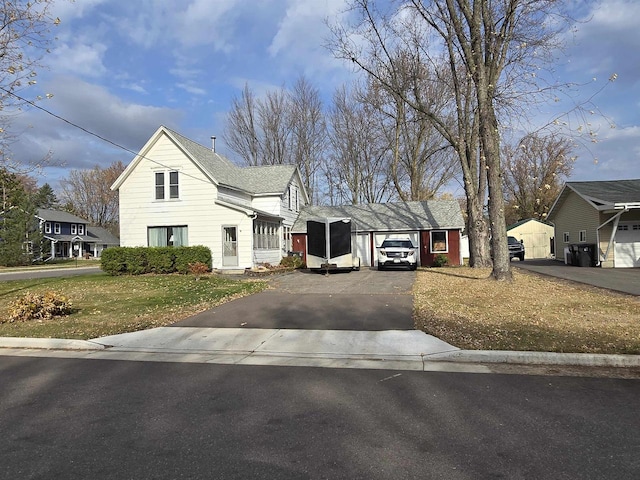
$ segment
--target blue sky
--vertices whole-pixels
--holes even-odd
[[[232,97],[238,97],[246,83],[257,94],[292,84],[302,74],[329,100],[336,87],[353,79],[354,72],[323,47],[328,35],[324,18],[335,19],[346,6],[343,0],[81,0],[70,2],[58,0],[54,12],[63,21],[55,30],[57,37],[46,60],[47,70],[39,73],[37,86],[23,92],[32,95],[50,93],[54,96],[38,103],[50,111],[131,150],[138,151],[160,125],[165,125],[207,146],[212,135],[218,136],[217,151],[234,159],[221,138]],[[579,93],[584,99],[605,85],[594,104],[607,118],[597,115],[587,119],[598,132],[598,143],[584,142],[576,151],[578,157],[571,180],[640,178],[640,38],[637,21],[640,16],[640,2],[633,0],[576,1],[578,18],[590,21],[579,24],[556,68],[563,80],[587,85]],[[72,169],[90,168],[97,164],[104,167],[119,159],[127,164],[134,156],[103,142],[39,110],[30,107],[13,120],[21,138],[12,147],[16,159],[37,160],[50,150],[57,166],[46,168],[38,183],[50,182],[53,186]],[[551,119],[555,110],[570,108],[563,103],[543,108],[535,116],[541,122]],[[610,83],[606,80],[615,72],[618,80]]]

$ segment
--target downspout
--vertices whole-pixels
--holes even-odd
[[[612,245],[615,239],[619,222],[621,215],[629,211],[629,209],[626,205],[620,212],[616,214],[598,227],[597,226],[596,234],[598,254],[598,259],[597,266],[600,266],[601,261],[606,261]],[[600,229],[612,221],[614,221],[612,228],[612,232],[606,251],[602,257],[600,254]]]

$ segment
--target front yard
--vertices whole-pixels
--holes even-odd
[[[640,354],[640,299],[592,287],[544,277],[514,269],[515,281],[511,284],[499,283],[488,279],[491,270],[461,268],[435,268],[419,271],[414,288],[414,319],[416,327],[462,349],[505,350],[625,354]]]
[[[104,274],[97,275],[0,282],[0,336],[27,337],[43,337],[77,339],[87,339],[168,325],[232,299],[251,294],[266,288],[266,283],[261,281],[246,281],[234,280],[215,275],[208,275],[197,281],[190,275],[111,276]],[[9,304],[28,291],[35,293],[55,291],[70,299],[74,313],[64,317],[55,317],[50,320],[7,323]]]
[[[540,351],[625,354],[640,354],[640,299],[596,288],[548,278],[514,268],[514,284],[500,283],[487,279],[491,271],[454,267],[419,269],[413,290],[414,300],[414,320],[416,328],[463,349]],[[100,274],[76,277],[0,282],[0,336],[42,337],[86,339],[168,325],[229,300],[261,291],[268,286],[266,282],[248,278],[230,279],[216,274],[208,275],[197,281],[190,275],[111,276]],[[75,313],[50,320],[7,323],[9,304],[26,292],[42,293],[53,290],[71,299]]]

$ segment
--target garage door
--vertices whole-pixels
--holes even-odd
[[[394,233],[391,232],[381,233],[374,233],[374,265],[377,265],[377,249],[382,243],[386,238],[406,238],[408,237],[416,248],[417,255],[418,265],[420,264],[419,232],[415,231],[410,232]]]
[[[618,268],[623,267],[640,267],[640,222],[620,223],[615,237],[614,258],[614,267]]]
[[[361,261],[361,266],[371,266],[371,260],[369,238],[369,234],[357,234],[356,249],[357,247],[357,255]]]

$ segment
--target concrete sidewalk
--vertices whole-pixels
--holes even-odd
[[[0,355],[13,356],[99,359],[139,361],[176,362],[251,365],[308,366],[331,368],[354,368],[488,373],[492,371],[487,365],[496,364],[551,365],[597,367],[640,367],[640,355],[569,354],[541,352],[476,351],[459,349],[423,332],[402,330],[370,331],[272,329],[168,327],[98,338],[89,341],[53,339],[35,339],[0,337]]]

